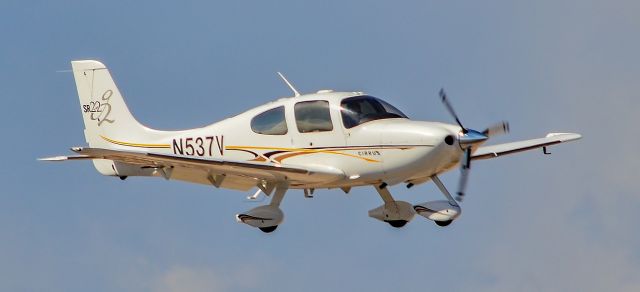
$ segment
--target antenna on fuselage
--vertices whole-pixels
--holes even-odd
[[[295,98],[296,97],[300,96],[300,94],[296,89],[286,78],[281,72],[277,72],[277,73],[280,77],[294,93]]]

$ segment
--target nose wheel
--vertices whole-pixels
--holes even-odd
[[[461,213],[461,208],[453,198],[444,185],[435,174],[431,178],[436,185],[447,199],[447,200],[430,201],[418,204],[413,207],[417,214],[435,222],[437,226],[444,227],[450,225]]]

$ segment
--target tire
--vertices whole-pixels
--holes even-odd
[[[386,221],[387,223],[396,228],[400,228],[404,226],[409,222],[405,220],[389,220],[391,221]]]
[[[447,221],[435,221],[436,224],[441,227],[445,227],[451,224],[453,220],[449,220]]]
[[[276,226],[264,227],[259,227],[260,230],[265,233],[270,233],[274,231],[275,231],[278,226],[279,225],[274,225]]]

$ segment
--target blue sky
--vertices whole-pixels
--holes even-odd
[[[640,6],[637,1],[238,1],[231,3],[134,1],[0,1],[0,93],[4,102],[0,109],[4,159],[0,174],[0,291],[286,291],[450,289],[460,291],[640,291],[640,237],[635,223],[640,221],[638,138],[640,77]],[[35,158],[66,153],[69,146],[84,145],[83,128],[72,74],[55,72],[69,69],[71,59],[97,58],[108,65],[133,114],[146,125],[162,129],[180,129],[205,125],[290,93],[274,72],[282,70],[303,93],[321,89],[362,90],[390,101],[414,119],[452,122],[437,98],[438,89],[445,86],[465,124],[478,129],[502,119],[510,121],[512,132],[495,143],[538,137],[552,131],[574,131],[585,135],[581,141],[552,148],[551,157],[535,152],[475,163],[461,218],[445,230],[419,217],[400,230],[367,217],[367,211],[382,203],[372,188],[354,189],[350,195],[320,189],[314,199],[304,199],[301,191],[290,191],[282,205],[287,221],[270,236],[234,222],[234,214],[256,206],[244,201],[245,193],[155,179],[130,179],[124,182],[98,175],[89,162],[45,164]],[[400,186],[391,189],[396,198],[416,203],[441,198],[433,183],[407,190]],[[458,174],[456,170],[443,176],[445,183],[454,188]]]

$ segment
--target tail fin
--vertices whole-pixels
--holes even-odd
[[[157,139],[153,134],[158,132],[145,127],[134,118],[127,107],[122,96],[105,65],[98,61],[90,60],[71,61],[80,102],[85,128],[85,138],[90,147],[110,148],[113,144],[108,140],[125,140],[129,139],[144,140]]]
[[[71,62],[80,102],[85,128],[84,132],[86,140],[90,147],[110,149],[128,147],[151,147],[158,144],[143,144],[146,143],[156,143],[166,136],[166,132],[149,129],[138,122],[132,115],[126,105],[122,96],[105,65],[98,61],[92,60],[80,60]],[[99,172],[105,175],[122,175],[124,166],[109,160],[94,160],[94,165]]]

